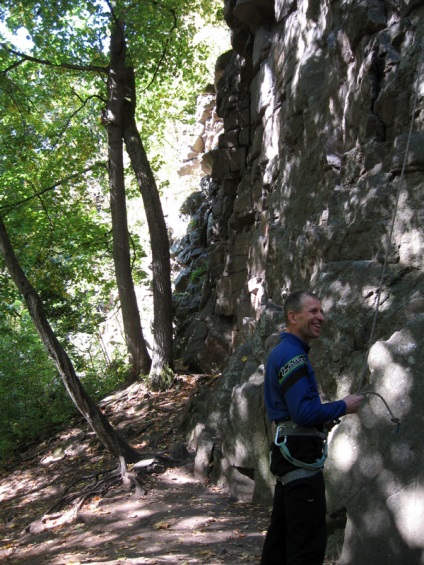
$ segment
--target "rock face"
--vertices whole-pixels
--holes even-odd
[[[375,397],[371,397],[361,412],[360,421],[351,426],[346,418],[333,442],[333,456],[328,469],[333,479],[330,492],[330,505],[333,509],[348,508],[348,519],[340,565],[355,563],[392,563],[400,562],[423,563],[423,546],[422,525],[424,521],[424,509],[422,469],[424,464],[421,435],[423,417],[418,414],[424,402],[424,390],[421,382],[422,366],[424,359],[424,315],[419,315],[385,341],[378,341],[371,349],[369,357],[373,390],[379,392],[396,411],[402,422],[398,434],[388,428],[386,407]]]
[[[282,306],[286,292],[307,286],[322,297],[328,322],[323,337],[314,344],[311,356],[324,396],[333,400],[359,388],[368,361],[369,369],[363,390],[381,393],[402,423],[398,435],[381,398],[369,394],[358,416],[348,416],[333,433],[326,473],[330,513],[336,517],[347,513],[347,524],[339,563],[350,564],[424,563],[424,543],[421,531],[424,515],[422,416],[424,386],[422,382],[424,303],[423,253],[424,91],[424,6],[420,0],[372,0],[339,2],[310,0],[227,0],[223,11],[231,29],[233,50],[217,61],[216,110],[224,126],[217,145],[203,157],[210,173],[186,207],[193,220],[183,246],[173,254],[181,269],[176,294],[177,343],[182,360],[196,371],[222,371],[214,396],[207,394],[191,407],[190,440],[193,448],[199,447],[197,473],[208,473],[237,497],[270,504],[273,480],[268,471],[268,445],[271,433],[264,411],[262,393],[265,359],[283,324]],[[337,543],[329,546],[336,556]],[[334,540],[343,540],[340,529]]]

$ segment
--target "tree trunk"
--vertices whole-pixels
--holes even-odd
[[[20,266],[11,244],[3,221],[0,216],[0,251],[4,258],[6,265],[13,280],[23,296],[36,329],[49,354],[53,359],[68,393],[76,407],[87,421],[105,448],[115,457],[123,457],[128,462],[137,462],[141,457],[112,427],[107,419],[85,391],[66,352],[60,344],[47,319],[41,299],[28,280]]]
[[[108,77],[108,94],[107,119],[110,198],[113,239],[113,255],[115,267],[115,273],[122,312],[123,325],[132,369],[132,380],[136,379],[140,374],[149,374],[151,362],[143,334],[131,270],[131,263],[126,204],[124,167],[123,158],[123,114],[125,87],[125,44],[122,27],[117,21],[112,29],[111,40],[110,65]]]
[[[134,72],[133,67],[126,67],[126,89],[124,105],[124,137],[125,143],[143,200],[150,235],[152,255],[153,287],[154,322],[153,332],[154,340],[150,378],[153,388],[162,388],[170,384],[166,382],[169,370],[173,368],[173,341],[172,322],[173,316],[171,283],[170,276],[170,263],[169,240],[165,221],[156,182],[147,158],[135,121],[135,110],[136,98]]]

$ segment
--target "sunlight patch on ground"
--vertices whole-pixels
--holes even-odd
[[[179,530],[185,530],[192,531],[204,526],[212,521],[211,517],[205,516],[193,516],[184,519],[178,520],[177,524],[176,524]]]
[[[163,482],[168,485],[182,484],[197,483],[197,479],[192,475],[181,470],[181,468],[177,469],[168,469],[162,476]]]

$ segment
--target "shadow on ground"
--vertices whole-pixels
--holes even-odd
[[[269,515],[269,510],[238,502],[216,487],[205,484],[193,478],[191,461],[142,477],[142,494],[137,495],[119,486],[111,490],[103,497],[91,498],[81,509],[76,519],[72,507],[53,514],[45,514],[58,499],[65,488],[78,478],[115,465],[102,450],[93,434],[79,421],[75,426],[20,455],[20,461],[10,461],[0,476],[0,510],[1,530],[0,562],[24,565],[74,565],[86,563],[110,565],[163,564],[225,564],[258,563]],[[184,443],[183,421],[190,399],[203,386],[211,386],[206,377],[189,376],[180,378],[176,389],[162,393],[152,393],[139,383],[106,399],[101,406],[116,428],[121,429],[135,447],[147,455],[170,453],[175,445]]]

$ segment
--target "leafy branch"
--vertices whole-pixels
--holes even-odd
[[[2,48],[11,54],[21,58],[20,60],[15,62],[5,69],[0,71],[1,74],[6,74],[14,68],[25,62],[30,62],[55,68],[61,68],[74,71],[97,72],[104,74],[108,72],[108,68],[94,65],[80,65],[62,62],[63,63],[55,63],[49,60],[28,55],[12,48],[4,43],[0,43],[0,47]]]
[[[69,175],[58,181],[52,185],[45,188],[44,189],[33,194],[32,195],[20,200],[0,206],[0,212],[4,212],[4,216],[12,210],[34,199],[39,198],[46,193],[54,190],[60,186],[65,184],[74,179],[78,178],[82,175],[95,169],[98,167],[106,167],[106,163],[99,161],[79,172]]]
[[[151,80],[147,86],[141,91],[143,93],[149,90],[152,85],[155,81],[161,67],[166,57],[168,48],[171,41],[171,35],[173,31],[177,28],[177,22],[178,22],[175,10],[170,8],[169,11],[173,17],[173,24],[168,33],[169,36],[165,43],[162,53],[154,71],[153,76]],[[156,1],[152,3],[157,4]]]
[[[65,132],[69,126],[73,118],[87,105],[90,100],[96,99],[100,100],[102,103],[106,104],[106,100],[100,96],[95,94],[90,96],[83,100],[73,88],[72,92],[82,104],[74,111],[70,115],[61,129],[57,134],[58,143],[60,138]]]

